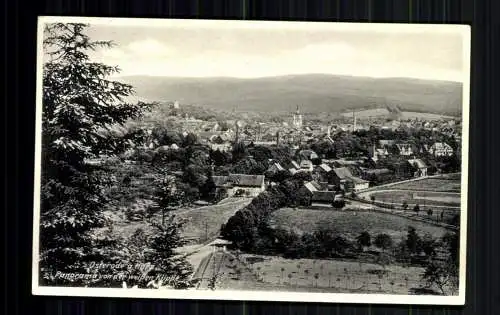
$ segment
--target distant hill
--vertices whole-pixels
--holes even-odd
[[[249,79],[227,78],[193,78],[171,77],[132,76],[118,78],[120,81],[131,84],[135,87],[137,97],[151,101],[170,101],[177,100],[181,103],[207,106],[215,109],[224,110],[272,112],[289,112],[299,105],[304,112],[316,113],[323,112],[343,112],[351,110],[378,108],[397,108],[402,111],[425,112],[449,115],[461,114],[462,102],[462,83],[446,81],[431,81],[403,78],[377,79],[373,78],[312,74],[310,75],[295,75]]]

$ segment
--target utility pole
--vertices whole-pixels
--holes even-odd
[[[208,239],[208,222],[205,222],[205,241],[209,240]]]

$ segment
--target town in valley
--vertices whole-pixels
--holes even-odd
[[[44,132],[48,140],[44,142],[43,169],[40,285],[122,288],[255,291],[420,295],[458,295],[459,243],[461,214],[462,136],[461,87],[453,93],[445,93],[423,109],[405,99],[398,100],[390,95],[366,98],[360,106],[354,98],[343,104],[342,98],[322,99],[324,106],[318,109],[314,99],[286,100],[287,105],[274,110],[263,98],[258,105],[264,110],[239,106],[237,100],[233,105],[216,106],[219,94],[195,102],[185,97],[158,98],[139,89],[134,96],[149,100],[142,113],[100,121],[98,117],[118,115],[116,110],[107,112],[97,103],[107,97],[95,96],[86,109],[71,109],[71,122],[66,122],[61,109],[44,109]],[[78,79],[66,78],[63,72],[64,62],[56,59],[45,68],[44,90],[68,94],[60,98],[49,92],[44,94],[44,106],[64,104],[77,95],[81,85],[96,95],[104,95],[109,90],[88,79],[89,75],[102,76],[100,71],[75,72]],[[68,164],[72,164],[72,176],[94,173],[100,184],[85,186],[87,181],[64,180]],[[53,274],[93,272],[93,277],[72,282],[68,276],[58,278]],[[457,102],[456,111],[431,110],[444,107],[437,102]],[[77,26],[52,31],[83,33],[86,27]],[[116,94],[132,96],[124,86]],[[76,189],[55,192],[62,185]],[[71,131],[77,120],[80,132]],[[102,200],[90,198],[92,194],[103,196]],[[99,128],[86,124],[93,120]],[[80,206],[93,212],[78,211]],[[422,91],[423,99],[431,92]],[[87,67],[84,62],[74,67]],[[101,139],[120,139],[107,142]]]

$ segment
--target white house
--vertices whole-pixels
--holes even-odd
[[[452,156],[453,154],[453,150],[451,146],[446,143],[440,142],[436,143],[435,143],[429,148],[429,152],[433,155],[437,157],[440,156]]]
[[[411,144],[401,143],[397,143],[396,146],[398,149],[400,155],[403,156],[410,156],[414,154]]]
[[[352,190],[357,191],[369,188],[369,182],[360,178],[353,176],[349,169],[346,167],[339,168],[333,168],[333,182],[340,187],[346,191]]]

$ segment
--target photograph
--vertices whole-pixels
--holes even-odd
[[[35,163],[32,271],[33,295],[60,296],[341,303],[465,305],[470,85],[470,27],[465,25],[120,18],[42,16],[38,18]]]

